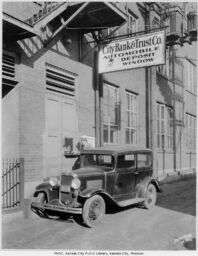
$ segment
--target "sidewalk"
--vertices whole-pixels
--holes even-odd
[[[175,172],[172,172],[168,173],[158,176],[158,180],[160,184],[170,183],[181,179],[187,179],[191,178],[196,177],[196,171],[194,167],[193,169],[183,170],[179,170]]]

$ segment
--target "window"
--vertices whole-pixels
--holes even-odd
[[[195,151],[196,149],[196,117],[188,114],[186,114],[186,140],[187,150],[190,151]]]
[[[167,148],[169,149],[173,149],[173,124],[172,126],[173,122],[173,110],[169,107],[167,107]]]
[[[157,103],[157,147],[163,149],[167,148],[168,149],[172,149],[173,147],[173,125],[172,127],[173,121],[173,112],[172,108],[166,106],[162,104]]]
[[[2,97],[4,97],[15,87],[18,82],[16,79],[16,72],[15,68],[16,62],[16,58],[13,53],[8,53],[8,54],[4,52],[2,58]]]
[[[137,95],[129,92],[126,92],[126,128],[125,132],[126,144],[133,144],[133,145],[137,144]]]
[[[118,99],[118,88],[117,88],[106,83],[104,83],[104,88],[103,86],[104,92],[104,97],[103,101],[104,105],[104,124],[103,128],[104,134],[104,143],[114,144],[118,144],[118,135],[119,123],[120,123],[119,119],[120,113],[119,115],[120,105]]]
[[[128,9],[128,14],[127,29],[127,33],[130,33],[128,34],[138,32],[138,20],[137,16],[136,16],[132,13],[130,9]]]
[[[137,164],[138,168],[149,167],[150,167],[152,163],[151,159],[151,155],[149,154],[138,154],[138,159]]]
[[[160,28],[160,19],[156,17],[154,17],[154,19],[152,21],[152,29],[159,28]]]
[[[66,70],[60,68],[47,64],[46,65],[46,88],[48,91],[52,91],[58,93],[64,94],[70,96],[74,96],[75,94],[75,85],[76,75],[66,71]]]
[[[134,154],[128,154],[126,155],[119,155],[117,161],[117,168],[120,169],[132,168],[135,167],[135,158]]]
[[[12,78],[16,77],[15,76],[15,57],[5,54],[3,54],[2,67],[2,75]]]
[[[81,166],[82,167],[91,166],[95,165],[96,166],[101,166],[105,168],[106,169],[111,170],[113,169],[115,164],[114,157],[112,155],[94,154],[83,154],[80,156]]]
[[[186,58],[186,86],[187,90],[193,93],[196,93],[196,66],[190,61]]]
[[[158,65],[156,70],[161,74],[169,78],[170,78],[170,64],[171,60],[169,55],[169,51],[167,48],[166,53],[166,63],[163,65]]]
[[[175,80],[179,82],[183,83],[183,65],[182,61],[177,58],[176,57],[175,64]]]

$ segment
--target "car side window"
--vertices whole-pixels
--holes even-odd
[[[137,159],[138,157],[137,164],[138,168],[149,167],[150,167],[152,163],[151,159],[151,155],[149,154],[138,154]]]
[[[120,169],[124,169],[131,168],[135,167],[135,158],[134,154],[128,154],[124,155],[119,155],[117,159],[117,168]]]

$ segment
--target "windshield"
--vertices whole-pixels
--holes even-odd
[[[82,154],[80,157],[80,165],[81,167],[94,166],[100,166],[105,168],[106,169],[110,170],[114,169],[115,164],[114,157],[112,155],[100,154]]]

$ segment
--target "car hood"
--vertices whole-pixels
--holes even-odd
[[[79,178],[81,177],[88,176],[103,176],[105,172],[101,167],[93,166],[88,166],[90,167],[85,167],[74,170],[73,172],[76,173]]]

